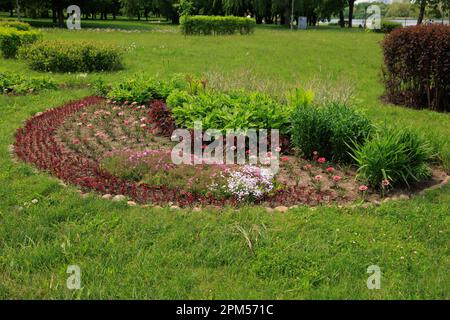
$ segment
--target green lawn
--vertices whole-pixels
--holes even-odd
[[[367,209],[328,207],[314,209],[303,207],[281,214],[268,213],[262,208],[225,209],[219,212],[212,210],[196,211],[133,207],[93,197],[82,198],[74,187],[64,188],[53,178],[26,165],[12,162],[8,150],[16,129],[35,113],[91,94],[88,84],[100,75],[48,74],[56,80],[70,84],[67,89],[24,96],[0,96],[0,298],[297,298],[414,299],[449,298],[450,275],[449,234],[450,186],[415,197],[411,200],[385,204]],[[356,95],[356,103],[377,123],[410,126],[431,139],[440,158],[448,169],[450,156],[450,115],[426,111],[419,111],[382,104],[379,99],[383,92],[380,76],[382,58],[379,44],[383,35],[362,32],[358,30],[320,29],[298,32],[274,28],[258,28],[253,36],[201,37],[183,37],[174,26],[157,26],[152,25],[138,32],[45,30],[44,38],[78,41],[86,39],[110,41],[126,48],[137,46],[125,54],[125,68],[122,72],[102,74],[108,81],[117,81],[141,73],[167,77],[174,73],[212,74],[228,83],[245,83],[247,76],[277,90],[314,81],[337,86],[341,83],[351,83]],[[73,292],[66,288],[66,269],[69,264],[78,264],[82,271],[82,290]],[[381,290],[367,290],[367,266],[378,264],[383,274]],[[0,69],[35,75],[22,61],[0,59]]]

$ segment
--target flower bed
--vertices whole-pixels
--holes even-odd
[[[84,189],[97,191],[102,194],[125,195],[138,202],[159,204],[176,203],[181,206],[198,204],[207,205],[235,205],[249,198],[255,203],[265,203],[272,206],[303,203],[308,204],[316,204],[334,201],[344,201],[345,197],[331,189],[319,188],[308,183],[283,183],[282,187],[272,185],[269,178],[263,174],[258,174],[252,166],[230,171],[224,176],[225,171],[213,173],[222,175],[225,179],[218,189],[226,187],[229,192],[221,192],[221,197],[214,192],[196,192],[183,185],[170,185],[126,177],[122,177],[116,172],[112,173],[102,168],[101,160],[120,150],[131,149],[135,150],[135,157],[142,148],[153,148],[159,152],[167,152],[172,144],[169,140],[162,135],[157,121],[153,123],[149,115],[146,119],[143,114],[151,115],[154,109],[163,102],[155,101],[147,106],[132,104],[117,105],[99,97],[89,97],[82,100],[69,103],[59,108],[51,109],[28,120],[23,128],[18,129],[14,147],[16,155],[22,160],[33,164],[40,169],[47,171],[66,182],[79,186]],[[318,164],[304,172],[304,175],[325,171],[323,166]],[[287,166],[282,168],[280,176],[292,174]],[[125,129],[118,122],[133,124],[133,128]],[[142,134],[139,139],[130,139],[138,133]],[[219,180],[211,180],[209,188]],[[107,124],[116,131],[108,131]],[[266,187],[266,192],[259,192]],[[285,159],[285,164],[291,160]],[[275,184],[281,184],[282,179]],[[324,175],[323,180],[329,179]]]

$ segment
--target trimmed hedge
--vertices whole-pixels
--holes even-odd
[[[86,41],[73,43],[74,42],[58,41],[39,41],[30,46],[25,49],[19,51],[19,56],[27,61],[31,69],[40,71],[65,72],[82,72],[105,71],[111,71],[118,70],[123,68],[122,59],[122,53],[119,48],[106,44],[101,44],[97,42],[90,42]]]
[[[253,32],[256,24],[254,20],[248,18],[229,16],[182,16],[180,21],[182,33],[186,35],[193,35],[197,34],[210,35],[228,35],[237,33],[244,34],[249,34]]]
[[[22,46],[34,43],[42,37],[41,32],[34,30],[24,30],[18,29],[14,27],[4,26],[6,27],[0,27],[0,49],[4,58],[16,58],[19,48]]]
[[[439,111],[450,111],[450,26],[439,25],[423,26],[424,25],[397,29],[387,35],[382,45],[384,54],[384,63],[383,78],[386,90],[386,97],[390,102],[415,108],[428,108]]]
[[[14,28],[17,30],[23,31],[27,31],[31,30],[31,28],[30,24],[23,22],[17,21],[3,20],[1,21],[0,22],[0,27],[9,27]]]

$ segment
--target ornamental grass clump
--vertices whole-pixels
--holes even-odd
[[[372,130],[371,122],[365,116],[354,109],[344,104],[336,103],[331,103],[323,106],[303,105],[297,106],[292,115],[292,127],[291,132],[292,142],[295,147],[299,149],[302,155],[307,158],[313,157],[315,152],[327,158],[338,162],[347,163],[352,162],[351,154],[351,148],[347,145],[352,141],[359,143],[363,143]]]
[[[369,141],[363,144],[358,144],[353,149],[353,156],[358,167],[358,176],[362,181],[366,181],[371,187],[380,190],[384,188],[388,185],[397,186],[405,186],[409,187],[413,184],[430,178],[431,174],[431,170],[427,164],[433,158],[431,146],[428,143],[415,133],[409,130],[400,128],[378,130]]]

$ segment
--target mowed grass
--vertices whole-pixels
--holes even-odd
[[[201,212],[152,208],[129,207],[125,204],[100,199],[94,195],[83,199],[74,187],[63,187],[52,177],[25,164],[13,162],[7,148],[14,140],[14,131],[35,113],[90,94],[89,84],[100,75],[50,74],[56,80],[74,85],[67,89],[17,97],[0,96],[0,298],[187,298],[216,299],[220,298],[369,299],[449,299],[449,236],[450,186],[415,197],[411,200],[384,204],[376,208],[301,207],[286,214],[267,213],[263,207],[220,210],[205,209]],[[254,35],[247,37],[184,37],[172,26],[139,32],[47,30],[44,35],[46,39],[84,40],[90,39],[112,42],[128,49],[133,42],[137,48],[124,54],[126,67],[122,72],[99,74],[111,82],[142,73],[168,78],[173,73],[190,73],[199,75],[213,71],[234,82],[239,75],[250,72],[262,80],[292,86],[319,79],[336,84],[345,81],[353,82],[358,105],[376,122],[413,127],[430,138],[442,157],[450,154],[447,143],[450,130],[449,115],[385,105],[378,101],[384,90],[378,79],[382,62],[380,47],[381,35],[335,29],[294,32],[272,28],[257,29]],[[71,291],[66,288],[66,267],[72,264],[80,265],[82,273],[82,291]],[[366,269],[371,265],[378,265],[382,272],[381,290],[368,290]],[[36,75],[22,61],[0,60],[0,69]]]

